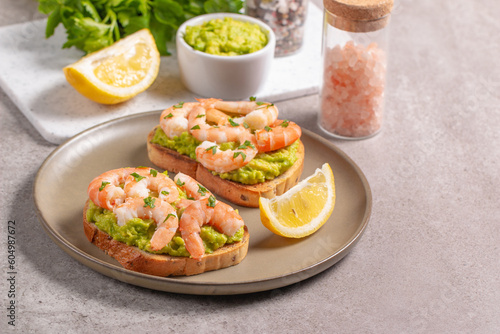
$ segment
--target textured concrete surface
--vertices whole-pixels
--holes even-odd
[[[103,276],[72,259],[50,240],[37,220],[31,193],[35,175],[42,162],[56,147],[43,140],[2,90],[0,94],[1,151],[0,200],[1,225],[0,256],[0,332],[39,333],[86,333],[90,332],[125,333],[162,331],[216,333],[223,327],[236,332],[271,333],[327,332],[353,333],[500,333],[500,230],[499,226],[500,208],[500,67],[497,60],[500,53],[499,22],[500,3],[495,1],[401,0],[396,3],[391,28],[390,86],[387,92],[387,110],[383,132],[371,139],[353,142],[333,141],[364,170],[371,186],[374,200],[371,221],[362,239],[347,257],[328,270],[308,280],[275,290],[242,296],[189,296],[159,292],[128,285]],[[315,95],[280,103],[282,114],[310,130],[319,131],[316,125],[317,102]],[[38,18],[35,1],[1,0],[0,26]],[[7,237],[9,220],[16,220],[16,263],[15,298],[7,297],[11,288],[9,280]],[[9,301],[15,300],[15,327],[8,325]]]

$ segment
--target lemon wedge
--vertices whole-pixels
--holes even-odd
[[[160,57],[154,38],[148,29],[142,29],[118,41],[112,45],[87,55],[76,62],[64,68],[63,70],[67,80],[79,93],[96,102],[104,104],[116,104],[127,100],[146,90],[154,81],[159,73]]]
[[[325,224],[334,209],[336,196],[335,189],[334,176],[329,164],[325,163],[321,168],[316,169],[315,173],[300,182],[282,195],[269,199],[261,197],[259,200],[259,204],[261,220],[264,226],[274,233],[281,236],[293,238],[301,238],[312,234]]]

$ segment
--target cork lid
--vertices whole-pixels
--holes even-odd
[[[333,25],[340,29],[351,31],[373,31],[383,28],[388,22],[389,15],[393,7],[394,0],[323,0],[324,7],[327,11],[336,16],[336,19]]]

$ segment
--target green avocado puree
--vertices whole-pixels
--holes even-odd
[[[211,172],[225,180],[226,179],[244,184],[252,184],[261,183],[273,179],[287,171],[293,165],[297,159],[296,153],[300,144],[298,140],[291,145],[275,151],[264,153],[258,153],[253,160],[245,166],[230,172],[222,173]],[[182,154],[188,155],[192,159],[196,161],[195,148],[201,143],[187,132],[182,133],[180,137],[168,138],[161,128],[158,127],[154,136],[152,142],[177,151]],[[237,148],[237,143],[230,142],[219,145],[222,150],[233,149]]]
[[[114,239],[130,246],[135,246],[150,253],[163,254],[167,254],[173,256],[190,256],[185,247],[184,241],[178,233],[173,237],[169,244],[159,251],[152,251],[150,247],[150,240],[155,231],[156,225],[154,221],[150,219],[146,219],[134,218],[130,220],[123,226],[119,226],[115,215],[113,212],[102,208],[89,201],[89,205],[86,214],[87,221],[94,222],[97,227],[108,234]],[[206,253],[212,253],[219,248],[227,244],[233,243],[242,240],[244,229],[242,228],[231,237],[217,231],[209,225],[202,226],[200,235],[203,241]]]
[[[196,160],[196,156],[195,151],[196,147],[202,143],[197,139],[187,132],[183,132],[180,136],[176,136],[172,139],[169,138],[159,126],[152,140],[152,142],[159,145],[176,151],[181,154],[188,155],[191,159]]]
[[[228,56],[244,55],[255,52],[263,48],[268,42],[268,37],[257,24],[237,20],[230,17],[226,17],[222,19],[214,19],[195,26],[187,26],[184,38],[187,44],[197,50],[215,55]]]

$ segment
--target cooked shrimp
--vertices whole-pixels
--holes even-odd
[[[114,209],[114,212],[117,218],[117,224],[121,226],[125,225],[130,220],[134,218],[149,219],[153,219],[157,225],[156,230],[151,239],[151,248],[154,250],[159,250],[168,244],[176,232],[179,225],[176,210],[168,203],[160,199],[152,197],[145,198],[128,198],[125,202]]]
[[[244,126],[234,123],[234,126],[230,124],[219,126],[210,126],[206,121],[206,108],[199,106],[191,111],[188,116],[188,127],[191,134],[197,139],[202,142],[205,141],[213,141],[220,143],[238,141],[240,136],[250,132]]]
[[[244,222],[242,218],[232,207],[227,204],[223,202],[217,201],[216,205],[214,209],[214,214],[212,218],[209,222],[216,230],[229,236],[232,236],[244,226]]]
[[[234,150],[221,150],[219,145],[215,142],[205,141],[200,144],[196,149],[196,155],[197,159],[202,165],[210,170],[221,173],[231,171],[242,167],[249,163],[255,156],[258,152],[256,145],[255,137],[248,133],[240,137],[239,141],[240,145]]]
[[[301,129],[296,123],[288,121],[277,121],[272,128],[267,128],[255,131],[256,145],[259,152],[266,152],[276,150],[292,144],[294,142],[301,136]]]
[[[213,108],[209,108],[207,109],[206,110],[206,121],[215,124],[219,126],[223,125],[227,125],[229,122],[230,117],[228,115],[221,111],[217,109]]]
[[[201,230],[201,226],[208,224],[212,226],[218,231],[227,235],[232,236],[244,225],[243,220],[235,210],[230,206],[222,202],[217,201],[212,195],[211,197],[202,199],[196,201],[187,208],[182,215],[179,224],[179,228],[182,237],[185,243],[185,247],[193,258],[200,259],[206,251],[200,235]]]
[[[180,212],[185,209],[196,201],[197,200],[191,199],[182,198],[175,202],[176,209],[181,210]]]
[[[220,110],[227,112],[233,113],[235,114],[246,115],[255,110],[262,104],[254,101],[225,101],[219,100],[214,102],[213,107]]]
[[[178,199],[179,195],[179,192],[175,182],[166,175],[150,168],[137,168],[134,173],[132,173],[125,179],[124,190],[128,197],[137,197],[144,198],[150,196],[150,192],[152,191],[157,193],[159,198],[168,202],[171,203]]]
[[[179,222],[179,231],[181,232],[181,236],[185,243],[186,249],[194,259],[199,259],[205,254],[205,248],[200,235],[201,227],[205,224],[212,218],[214,209],[208,205],[208,199],[204,199],[199,201],[195,201],[184,210]]]
[[[164,110],[161,115],[160,120],[160,125],[162,129],[169,138],[173,138],[176,136],[180,136],[184,132],[188,132],[188,123],[187,116],[192,109],[200,104],[196,102],[191,102],[187,103],[181,102]]]
[[[219,101],[221,101],[221,99],[213,98],[197,98],[199,99],[195,99],[206,109],[213,108],[215,108],[215,104]]]
[[[262,129],[272,124],[277,120],[279,112],[277,107],[273,104],[265,102],[245,101],[234,102],[224,101],[217,101],[215,104],[215,108],[227,112],[247,115],[243,117],[234,118],[235,123],[245,123],[252,129]]]
[[[180,172],[174,177],[174,181],[178,187],[185,191],[188,197],[187,199],[183,198],[178,200],[175,204],[177,208],[181,210],[186,208],[194,202],[194,201],[208,197],[212,195],[212,193],[202,185],[193,178]]]
[[[98,206],[109,210],[113,210],[113,207],[124,202],[127,197],[125,191],[119,186],[124,183],[127,177],[132,173],[139,170],[135,168],[121,168],[108,171],[93,179],[89,185],[87,192],[90,199]]]
[[[175,184],[185,191],[187,195],[191,198],[195,200],[203,199],[212,195],[212,193],[197,181],[193,178],[180,172],[174,177]]]

